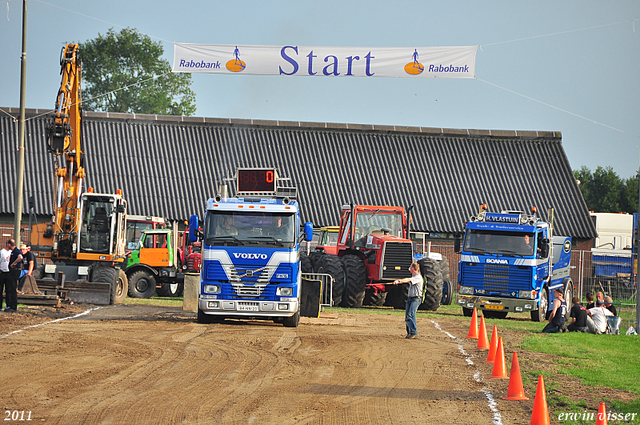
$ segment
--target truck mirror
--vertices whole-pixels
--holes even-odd
[[[192,242],[196,242],[198,238],[197,239],[198,221],[198,216],[193,214],[190,218],[189,223],[189,240]]]
[[[304,229],[306,236],[306,241],[308,242],[312,241],[313,237],[313,226],[311,222],[306,222],[304,225]]]
[[[117,213],[125,213],[126,211],[125,206],[123,204],[119,204],[116,209]]]
[[[455,236],[454,243],[454,250],[456,253],[460,253],[461,251],[461,240],[459,236]]]

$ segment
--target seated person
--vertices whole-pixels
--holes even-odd
[[[222,222],[217,225],[216,230],[216,236],[229,236],[238,235],[237,229],[233,225],[233,216],[222,216]]]
[[[589,291],[586,295],[587,304],[586,307],[587,310],[592,308],[596,306],[594,301],[594,297],[592,293],[590,292]]]
[[[281,216],[278,216],[274,217],[274,225],[269,230],[269,235],[278,238],[282,238],[287,236],[288,232],[288,230],[287,226],[283,224],[283,221]]]
[[[611,312],[605,308],[601,306],[597,306],[587,310],[587,314],[592,320],[587,322],[589,329],[590,333],[600,334],[606,332],[607,324],[606,316],[614,316]]]
[[[553,309],[549,318],[549,323],[545,327],[542,332],[545,333],[556,333],[563,332],[565,327],[565,317],[567,309],[567,304],[563,297],[563,292],[561,288],[554,288],[554,300]]]
[[[609,296],[605,296],[604,298],[604,302],[603,306],[607,309],[612,312],[613,316],[617,316],[617,310],[615,306],[613,304],[612,298]]]
[[[572,319],[571,323],[567,326],[568,332],[588,332],[587,319],[588,317],[587,312],[584,306],[582,306],[578,297],[573,297],[572,300],[573,305],[571,309],[570,316]]]
[[[519,251],[523,253],[525,255],[532,255],[533,253],[533,242],[529,234],[525,234],[522,239],[521,244]]]
[[[355,246],[364,247],[366,246],[368,236],[369,232],[367,228],[363,227],[358,227],[360,228],[356,228],[354,241],[355,239]]]

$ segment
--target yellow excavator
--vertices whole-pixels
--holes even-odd
[[[115,194],[95,193],[92,187],[83,192],[83,184],[85,177],[82,125],[81,92],[81,65],[77,44],[67,44],[62,50],[60,59],[62,80],[51,122],[46,129],[48,149],[54,157],[55,178],[52,222],[33,225],[30,242],[36,258],[42,259],[35,273],[36,281],[40,290],[55,291],[61,296],[71,301],[98,304],[122,303],[128,294],[128,279],[122,268],[125,256],[127,202],[119,188]]]

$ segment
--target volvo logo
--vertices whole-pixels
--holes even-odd
[[[494,259],[488,258],[487,260],[486,258],[486,263],[495,264],[509,264],[508,260],[504,259]]]
[[[267,254],[255,253],[233,253],[234,257],[237,259],[241,258],[242,259],[261,259],[265,260],[268,258]]]

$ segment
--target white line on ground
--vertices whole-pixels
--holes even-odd
[[[76,315],[63,318],[57,319],[51,321],[38,324],[29,326],[22,329],[16,330],[4,335],[0,335],[0,340],[5,338],[11,335],[19,333],[32,328],[43,326],[45,325],[62,321],[72,319],[83,316],[90,313],[90,312],[101,308],[103,307],[97,307],[90,309]],[[17,314],[15,313],[6,313],[9,314]]]
[[[489,408],[493,414],[493,425],[502,425],[501,415],[498,409],[497,404],[490,391],[487,387],[483,387],[482,391],[487,399]],[[456,341],[458,345],[458,349],[465,357],[466,362],[470,365],[475,365],[471,359],[474,355],[467,354],[462,345],[461,341],[450,333],[443,330],[438,323],[432,320],[434,327],[452,339]],[[480,372],[477,368],[473,376],[477,382],[481,382],[482,380]]]

